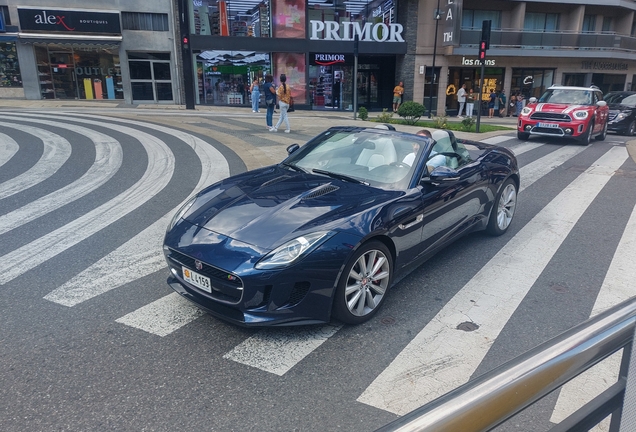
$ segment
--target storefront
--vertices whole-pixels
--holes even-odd
[[[190,42],[195,73],[195,101],[200,104],[229,105],[251,105],[249,88],[254,79],[263,79],[267,73],[272,75],[276,84],[280,74],[285,73],[297,107],[303,108],[337,110],[352,110],[354,90],[354,38],[358,37],[358,52],[357,87],[358,105],[371,109],[390,108],[396,73],[396,58],[406,53],[406,43],[402,36],[403,27],[396,20],[397,1],[389,0],[363,1],[348,5],[337,2],[308,0],[292,2],[280,0],[258,2],[209,1],[201,0],[190,4]]]
[[[23,97],[23,87],[17,50],[17,34],[13,33],[7,33],[7,26],[11,24],[8,10],[5,6],[0,8],[0,98],[8,97],[10,98],[19,97]]]
[[[461,57],[461,67],[449,67],[448,72],[448,81],[446,89],[446,112],[452,115],[456,115],[459,105],[457,98],[457,92],[465,83],[466,87],[466,91],[473,90],[476,95],[482,94],[482,115],[487,113],[487,104],[491,92],[500,92],[504,90],[505,74],[506,70],[505,67],[499,67],[496,60],[492,59],[486,60],[484,67],[484,71],[483,92],[481,92],[482,83],[481,72],[481,64],[479,60],[474,58]],[[479,105],[475,101],[475,115]]]

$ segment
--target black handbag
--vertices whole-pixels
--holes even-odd
[[[286,111],[289,112],[294,112],[295,110],[294,106],[294,102],[293,97],[290,97],[290,101],[288,110]]]

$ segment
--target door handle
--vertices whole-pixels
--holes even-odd
[[[419,223],[423,220],[423,214],[421,214],[403,224],[398,225],[399,229],[405,230]]]

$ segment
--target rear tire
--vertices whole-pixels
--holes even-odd
[[[518,130],[517,135],[517,137],[519,140],[526,141],[529,139],[530,135],[529,133],[523,132],[519,132]]]
[[[347,324],[361,324],[374,316],[384,301],[392,280],[393,260],[389,249],[382,243],[378,241],[370,241],[360,247],[346,264],[338,281],[333,306],[333,313],[336,318]]]
[[[505,233],[508,229],[511,223],[515,213],[517,198],[517,186],[513,179],[507,179],[503,184],[498,192],[491,211],[488,224],[486,231],[491,235],[495,236],[499,236]]]

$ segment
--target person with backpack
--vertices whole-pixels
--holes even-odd
[[[281,125],[284,120],[287,127],[284,133],[290,133],[290,125],[287,113],[290,106],[292,97],[291,93],[291,89],[286,83],[287,79],[285,74],[281,74],[279,79],[281,84],[276,91],[276,94],[279,100],[280,115],[278,121],[276,125],[269,130],[272,132],[276,132]]]

